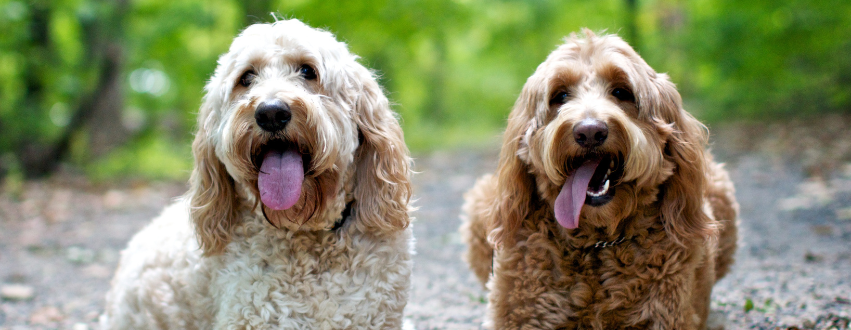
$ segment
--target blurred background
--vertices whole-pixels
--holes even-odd
[[[851,322],[851,98],[851,0],[368,0],[364,1],[294,0],[0,0],[0,329],[94,329],[122,249],[128,240],[175,198],[185,192],[192,161],[190,144],[204,85],[235,35],[252,23],[294,18],[330,31],[362,57],[361,63],[380,72],[380,81],[401,117],[407,143],[415,156],[414,196],[416,249],[413,291],[405,316],[420,329],[480,329],[488,296],[460,258],[466,248],[457,232],[462,195],[483,174],[494,170],[505,120],[526,79],[565,36],[584,27],[618,34],[631,43],[656,71],[669,73],[683,96],[687,109],[710,127],[713,155],[728,166],[741,206],[740,246],[733,272],[714,287],[711,329],[848,329]]]
[[[721,121],[781,119],[851,111],[851,2],[844,0],[715,0],[495,1],[473,0],[276,1],[196,0],[0,0],[0,123],[0,174],[8,185],[27,177],[44,176],[66,165],[96,180],[124,177],[179,179],[188,177],[190,162],[189,144],[203,86],[215,67],[217,57],[226,50],[235,35],[250,23],[273,21],[270,11],[282,18],[298,18],[313,26],[328,29],[344,40],[366,65],[381,72],[381,81],[402,118],[408,143],[414,152],[481,145],[495,140],[524,81],[566,35],[581,28],[617,33],[629,41],[657,71],[669,73],[683,95],[689,111],[710,125]]]

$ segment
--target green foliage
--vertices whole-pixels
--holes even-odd
[[[573,1],[568,8],[563,1],[499,1],[465,0],[339,2],[315,0],[304,0],[299,2],[281,1],[272,6],[276,11],[305,21],[314,26],[326,27],[349,44],[353,52],[363,57],[364,63],[382,73],[382,84],[390,91],[390,98],[398,104],[396,110],[401,114],[407,138],[415,149],[478,144],[482,137],[490,138],[504,126],[504,121],[525,80],[537,66],[561,41],[566,34],[586,26],[596,30],[608,29],[619,30],[625,14],[621,0],[592,1]],[[460,142],[446,137],[464,138]]]
[[[188,178],[190,172],[192,161],[189,144],[168,143],[168,140],[148,135],[117,150],[98,162],[91,164],[87,167],[87,175],[95,181],[104,181],[116,178],[139,177],[149,179],[157,179],[178,180]]]
[[[797,0],[769,1],[700,0],[687,2],[677,1],[656,3],[653,10],[659,12],[660,30],[652,31],[657,41],[650,55],[652,65],[672,70],[673,79],[679,83],[682,93],[694,104],[699,104],[700,115],[709,120],[726,120],[739,118],[762,119],[780,116],[805,116],[828,112],[848,112],[851,108],[851,2],[839,0]]]
[[[127,0],[125,8],[120,0],[0,0],[0,89],[0,173],[21,173],[21,153],[28,143],[52,144],[66,136],[77,112],[102,81],[100,65],[108,54],[93,52],[106,40],[118,40],[123,54],[120,83],[124,90],[119,123],[133,134],[128,143],[96,160],[87,142],[92,126],[73,133],[68,161],[83,167],[95,177],[140,174],[156,177],[185,176],[190,168],[188,146],[205,83],[234,36],[249,23],[274,21],[268,11],[332,31],[381,76],[381,82],[401,116],[408,143],[415,150],[490,144],[504,126],[504,121],[525,80],[566,35],[583,27],[629,36],[628,24],[635,13],[638,40],[630,40],[656,71],[670,72],[691,110],[704,120],[806,115],[851,109],[851,2],[839,0],[736,1],[732,0],[639,0],[636,13],[629,12],[626,0],[583,1],[532,0],[371,0],[367,1],[271,0],[248,2],[229,0]]]
[[[163,158],[188,157],[187,148],[162,148],[156,152],[143,143],[188,145],[196,111],[203,93],[203,86],[214,68],[219,54],[226,50],[233,37],[243,25],[238,2],[211,0],[169,1],[155,0],[129,1],[124,14],[118,14],[118,1],[104,0],[63,0],[51,1],[6,1],[0,2],[0,42],[0,155],[9,155],[5,159],[19,158],[31,141],[41,142],[40,147],[47,147],[58,142],[63,134],[73,133],[74,139],[68,161],[88,168],[90,173],[137,173],[156,177],[169,176],[161,171],[135,165],[148,164]],[[121,122],[133,135],[129,143],[103,158],[93,161],[85,132],[66,132],[75,112],[84,111],[85,101],[100,82],[100,65],[106,55],[95,51],[111,39],[118,40],[123,58],[120,84],[124,91],[123,106],[119,107]],[[171,170],[182,176],[188,171],[189,163]],[[0,164],[0,175],[11,170],[10,162]],[[130,155],[152,158],[132,162]],[[182,154],[163,155],[159,152],[173,152],[177,150]],[[118,165],[117,159],[125,159],[126,164]],[[86,126],[85,131],[101,129]]]

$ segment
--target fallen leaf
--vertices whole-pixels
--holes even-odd
[[[745,302],[744,308],[744,312],[746,312],[746,313],[754,309],[754,305],[753,301],[749,298],[747,298]]]

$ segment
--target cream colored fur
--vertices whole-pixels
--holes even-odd
[[[173,204],[131,240],[121,258],[100,324],[106,329],[399,329],[410,290],[413,244],[408,208],[411,192],[409,159],[400,126],[372,72],[360,65],[346,47],[329,33],[311,28],[296,20],[250,26],[235,39],[228,53],[224,54],[206,89],[207,94],[198,116],[198,130],[193,148],[195,163],[188,194]],[[259,203],[257,157],[266,143],[275,139],[295,143],[308,160],[300,200],[290,210],[274,211]],[[292,119],[284,131],[269,134],[258,128],[253,115],[258,103],[276,97],[292,107]],[[249,86],[240,86],[240,78],[250,69],[257,75]],[[315,69],[317,79],[307,79],[298,72],[305,65]],[[340,219],[347,204],[352,206],[348,219]]]

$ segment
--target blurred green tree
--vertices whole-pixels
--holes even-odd
[[[679,1],[660,1],[653,6],[655,29],[648,34],[656,41],[650,55],[652,65],[670,70],[681,91],[703,118],[710,121],[740,119],[763,119],[794,116],[804,116],[830,112],[851,112],[851,2],[839,0],[785,0],[781,1],[759,0],[750,1],[718,0]]]
[[[64,159],[80,165],[92,165],[92,173],[97,174],[106,168],[108,174],[150,172],[155,175],[182,176],[181,169],[168,168],[173,164],[183,168],[188,162],[187,148],[176,146],[185,144],[189,134],[190,118],[200,99],[203,84],[214,67],[217,55],[225,49],[240,25],[236,1],[181,1],[73,0],[37,1],[5,1],[0,4],[0,29],[7,31],[0,38],[0,153],[0,173],[16,168],[31,177],[50,173]]]
[[[281,18],[298,18],[313,26],[328,29],[349,45],[366,66],[376,69],[403,121],[407,141],[413,150],[481,144],[495,139],[524,81],[566,35],[583,27],[624,35],[656,70],[670,73],[686,99],[689,110],[708,121],[738,118],[757,119],[850,110],[851,96],[851,2],[836,0],[735,1],[731,0],[571,0],[371,0],[365,1],[277,0],[246,1],[224,0],[0,0],[0,91],[0,174],[13,170],[34,176],[52,172],[61,161],[73,164],[95,177],[112,177],[125,174],[181,178],[189,172],[191,131],[206,81],[233,37],[249,23],[274,21],[271,11]]]
[[[123,50],[118,41],[122,36],[120,23],[126,10],[126,1],[99,2],[76,8],[67,1],[33,1],[27,6],[19,2],[8,2],[4,9],[5,19],[0,22],[9,32],[0,41],[6,50],[0,54],[7,64],[4,68],[3,105],[4,111],[0,111],[0,130],[0,150],[12,150],[24,170],[31,175],[40,175],[51,171],[57,163],[53,160],[63,158],[68,152],[73,134],[90,121],[103,122],[114,118],[123,105],[120,81]],[[121,142],[124,137],[119,127],[108,125],[92,132],[94,146]]]

